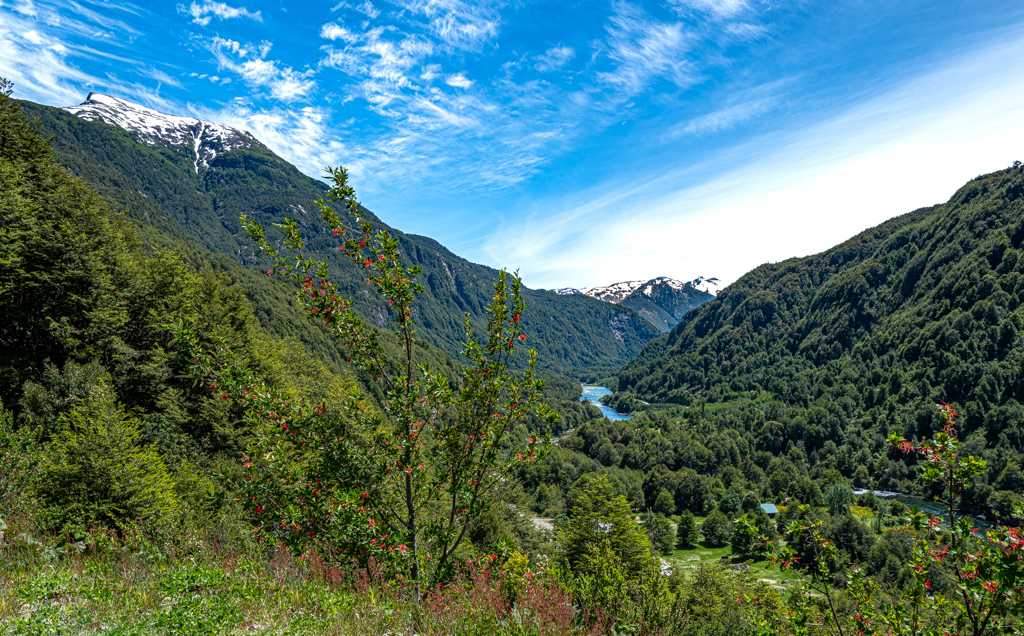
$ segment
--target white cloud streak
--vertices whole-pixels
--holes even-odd
[[[535,68],[539,71],[545,73],[560,70],[566,66],[575,56],[575,51],[572,47],[566,46],[556,46],[548,49],[542,55],[536,56]]]
[[[688,10],[693,10],[714,16],[714,17],[722,19],[735,17],[749,8],[749,4],[747,0],[669,0],[669,4],[679,12],[682,13]]]
[[[599,80],[614,89],[620,98],[627,98],[640,92],[654,79],[665,78],[681,88],[691,84],[694,78],[694,68],[684,57],[689,44],[689,38],[681,23],[668,23],[652,20],[645,16],[639,8],[624,2],[617,2],[607,28],[609,38],[607,56],[615,65],[614,70],[596,74]]]
[[[73,37],[102,40],[108,48],[127,53],[131,40],[140,33],[128,24],[108,15],[101,15],[75,2],[59,3],[52,5],[37,5],[31,2],[22,2],[9,9],[0,4],[0,75],[13,81],[15,97],[47,104],[70,105],[81,103],[87,91],[103,86],[107,91],[128,95],[153,107],[166,106],[167,100],[149,86],[112,76],[98,77],[83,71],[76,63],[76,59],[88,58],[129,59],[113,53],[71,43]],[[178,81],[157,67],[141,65],[133,71],[144,78],[173,84]]]
[[[201,4],[193,2],[187,9],[179,4],[179,11],[192,16],[192,23],[207,27],[214,17],[224,20],[242,17],[252,19],[258,22],[262,22],[261,11],[250,12],[246,7],[233,7],[224,3],[207,1]]]
[[[411,13],[421,15],[428,19],[430,32],[442,41],[448,49],[466,51],[479,51],[489,41],[497,36],[501,25],[498,7],[486,2],[469,3],[462,0],[412,0],[400,4]]]
[[[303,72],[295,71],[291,67],[283,66],[278,60],[266,60],[272,45],[268,42],[264,42],[259,45],[243,44],[233,40],[216,37],[210,43],[208,48],[214,54],[219,69],[225,69],[238,74],[249,86],[269,88],[271,97],[285,101],[294,101],[310,94],[316,88],[316,82],[312,78],[314,71],[310,69]]]

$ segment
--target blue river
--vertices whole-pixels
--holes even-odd
[[[600,403],[599,400],[602,396],[613,393],[608,388],[599,386],[582,385],[583,393],[580,401],[589,400],[592,404],[600,409],[604,417],[610,420],[629,420],[630,416],[617,413],[616,411]]]

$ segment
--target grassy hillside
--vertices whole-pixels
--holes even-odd
[[[148,146],[135,142],[129,133],[101,122],[84,121],[61,110],[23,102],[25,114],[40,121],[43,133],[53,136],[54,157],[138,224],[146,244],[153,248],[190,243],[222,257],[210,260],[244,288],[262,323],[273,332],[296,336],[317,352],[327,346],[313,329],[298,327],[284,301],[290,295],[285,286],[259,280],[251,245],[241,232],[237,218],[243,213],[267,226],[290,216],[307,228],[310,252],[333,262],[343,293],[356,299],[360,312],[379,327],[388,326],[385,305],[367,295],[360,272],[335,252],[338,242],[318,225],[313,202],[327,186],[308,177],[266,149],[256,146],[220,154],[196,175],[191,157],[164,146]],[[530,290],[526,295],[529,308],[524,326],[532,332],[531,345],[538,349],[543,368],[576,376],[614,373],[658,333],[652,325],[631,310],[584,297],[563,297],[543,290]],[[426,293],[419,298],[418,313],[423,338],[457,358],[462,351],[464,313],[469,313],[476,328],[482,328],[482,310],[490,296],[497,271],[460,258],[429,238],[406,234],[389,227],[371,214],[370,218],[399,237],[404,254],[423,269],[422,280]]]

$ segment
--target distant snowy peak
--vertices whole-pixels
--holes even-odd
[[[550,290],[559,295],[586,295],[610,303],[617,304],[627,297],[634,291],[649,281],[626,281],[603,287],[587,288],[561,288]]]
[[[588,288],[579,290],[584,294],[606,302],[618,304],[637,289],[649,281],[625,281],[602,287]]]
[[[550,290],[561,295],[586,295],[607,302],[617,304],[621,302],[639,289],[648,296],[652,294],[655,288],[662,285],[669,287],[676,291],[684,291],[687,287],[715,295],[720,279],[699,277],[691,282],[683,282],[667,277],[660,277],[650,280],[625,281],[602,287],[588,288],[562,288]]]
[[[699,277],[686,284],[698,290],[715,295],[717,295],[722,282],[718,279],[713,277],[709,278]]]
[[[183,148],[193,157],[194,169],[198,175],[200,163],[205,167],[220,153],[254,145],[263,146],[250,134],[222,124],[209,122],[194,118],[168,115],[129,101],[94,92],[81,104],[63,109],[83,119],[103,121],[137,135],[138,140],[149,145],[167,144],[174,147]]]

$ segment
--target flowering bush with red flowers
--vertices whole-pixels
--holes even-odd
[[[300,554],[311,547],[344,563],[386,562],[417,585],[434,585],[452,574],[453,558],[465,539],[470,522],[488,508],[488,497],[518,464],[535,461],[549,446],[549,431],[557,416],[538,400],[543,383],[535,374],[536,351],[531,350],[522,372],[512,372],[512,357],[526,337],[520,320],[525,308],[519,277],[500,272],[489,307],[487,331],[479,340],[466,320],[465,366],[454,383],[419,360],[413,307],[420,268],[404,266],[397,239],[386,231],[376,231],[364,217],[344,168],[329,169],[334,185],[318,205],[320,216],[340,242],[339,250],[364,269],[367,283],[384,298],[403,353],[397,358],[384,350],[381,333],[366,327],[332,281],[326,264],[303,256],[305,242],[294,219],[281,223],[283,251],[278,251],[267,238],[264,227],[242,216],[243,227],[274,265],[267,273],[290,276],[299,286],[298,300],[313,319],[347,346],[351,362],[382,389],[379,401],[354,390],[334,404],[312,404],[285,396],[244,367],[222,341],[216,351],[205,351],[188,325],[176,322],[171,328],[193,357],[190,375],[207,383],[213,395],[242,404],[255,437],[244,458],[245,478],[238,488],[264,539],[281,542]],[[528,437],[513,434],[529,422],[541,423]],[[347,211],[348,225],[333,207],[341,204]]]

